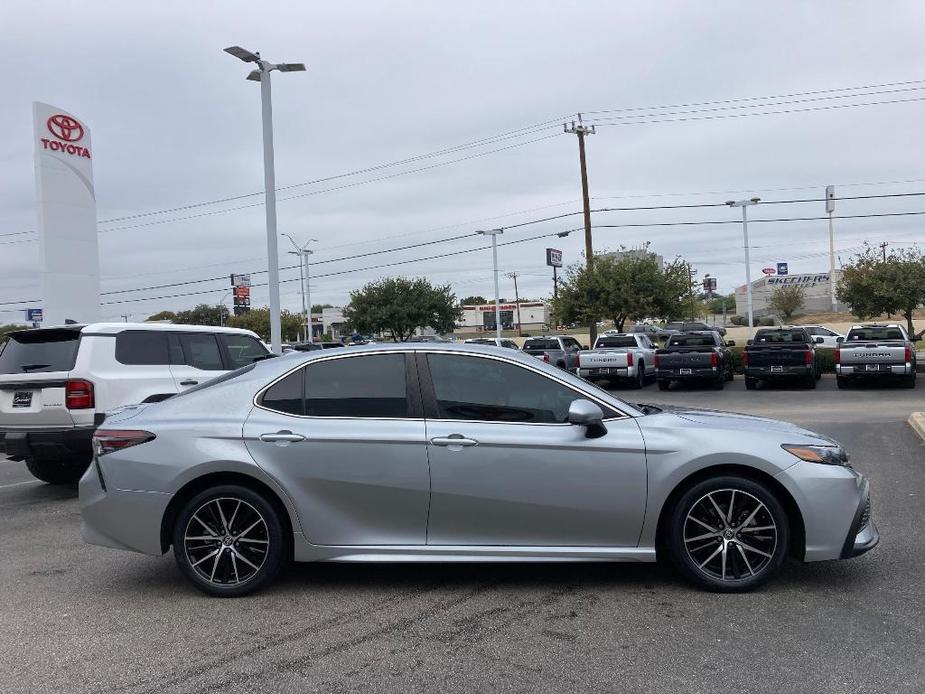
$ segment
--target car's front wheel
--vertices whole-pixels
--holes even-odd
[[[750,590],[762,584],[778,572],[789,550],[790,534],[786,513],[775,495],[764,485],[744,477],[730,475],[709,479],[696,484],[682,495],[673,510],[668,528],[668,546],[674,566],[690,581],[709,590],[731,592]]]
[[[289,541],[277,511],[262,495],[246,487],[235,485],[222,485],[205,490],[188,501],[179,513],[173,532],[174,555],[180,569],[195,586],[210,595],[221,597],[236,597],[250,593],[269,583],[279,572],[288,553]]]

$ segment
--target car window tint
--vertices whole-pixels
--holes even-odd
[[[714,346],[716,342],[712,332],[711,334],[693,335],[675,335],[670,338],[667,347],[680,346]]]
[[[169,364],[167,332],[147,331],[125,331],[116,335],[115,346],[115,357],[118,362],[128,365],[165,365]]]
[[[180,335],[180,339],[185,357],[185,364],[204,370],[224,370],[218,344],[214,336],[206,333],[199,334],[187,333]]]
[[[7,374],[58,371],[68,371],[75,365],[80,338],[80,330],[62,328],[64,329],[41,329],[9,333],[5,339],[0,339],[0,373]]]
[[[303,395],[304,379],[303,375],[304,369],[299,369],[272,386],[266,391],[261,399],[261,405],[269,409],[289,414],[304,415],[304,400]]]
[[[405,357],[400,354],[380,354],[329,360],[309,364],[305,370],[305,414],[309,416],[326,417],[407,417],[409,412],[406,388]]]
[[[443,419],[536,423],[562,423],[567,421],[569,404],[582,396],[575,391],[529,369],[504,362],[472,356],[433,354],[427,357],[430,368],[439,417]]]
[[[807,343],[809,339],[805,330],[801,329],[797,330],[786,330],[758,331],[754,339],[754,343]]]
[[[637,346],[635,337],[600,337],[595,345],[595,349],[604,348],[636,347]]]
[[[233,334],[220,334],[219,339],[225,347],[230,360],[231,368],[237,368],[252,363],[256,359],[264,358],[268,353],[261,343],[253,337],[247,335]]]
[[[554,339],[528,339],[524,345],[524,350],[556,350],[560,349],[558,341]]]

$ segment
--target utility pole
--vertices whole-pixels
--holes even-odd
[[[515,303],[517,315],[517,328],[518,336],[521,336],[522,332],[521,325],[521,319],[519,297],[517,279],[520,273],[514,271],[507,274],[507,277],[513,279],[515,290]]]
[[[886,262],[886,250],[888,246],[888,242],[883,242],[879,244],[882,252],[882,258],[883,262]]]
[[[826,201],[826,212],[828,216],[830,275],[830,287],[831,309],[833,313],[837,311],[835,273],[835,243],[834,238],[833,215],[835,207],[835,187],[832,185],[826,187],[825,195]]]
[[[497,236],[504,233],[502,228],[488,230],[478,230],[478,234],[490,236],[492,241],[493,270],[495,299],[496,337],[500,342],[501,336],[500,301],[497,254]]]
[[[570,128],[567,124],[562,125],[565,133],[575,134],[578,138],[582,191],[584,220],[586,267],[590,269],[593,263],[593,251],[588,183],[585,144],[585,136],[595,134],[595,126],[583,126],[581,114],[578,113],[578,123],[572,120]],[[592,345],[595,341],[597,334],[597,322],[595,316],[590,323],[590,341]]]

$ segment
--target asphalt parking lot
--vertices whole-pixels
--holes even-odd
[[[782,577],[757,593],[725,596],[696,591],[657,565],[297,565],[266,592],[236,601],[203,597],[181,578],[171,556],[153,558],[84,545],[80,540],[76,490],[36,484],[21,464],[0,458],[0,531],[4,560],[0,565],[0,692],[150,692],[459,691],[780,692],[920,692],[925,690],[925,546],[925,445],[905,422],[911,410],[925,410],[925,390],[877,389],[838,390],[827,375],[815,391],[788,388],[747,392],[740,377],[725,390],[618,391],[627,400],[703,406],[787,419],[839,439],[851,452],[855,466],[871,479],[874,512],[883,540],[872,553],[850,561],[786,566]]]

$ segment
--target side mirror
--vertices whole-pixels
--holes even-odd
[[[816,344],[824,344],[824,338],[820,336],[816,336],[818,337],[815,337],[814,342]]]
[[[736,345],[735,341],[733,340],[730,340],[726,341],[726,346],[728,347],[732,347]]]
[[[840,343],[844,342],[844,338],[845,339],[843,336],[839,336],[837,337],[836,338],[836,343],[840,344]]]
[[[581,348],[583,350],[588,350],[591,348],[587,345],[582,345]]]
[[[586,438],[597,438],[607,433],[607,428],[602,424],[603,413],[599,406],[586,399],[577,399],[571,402],[568,412],[568,423],[576,425],[587,427]]]

